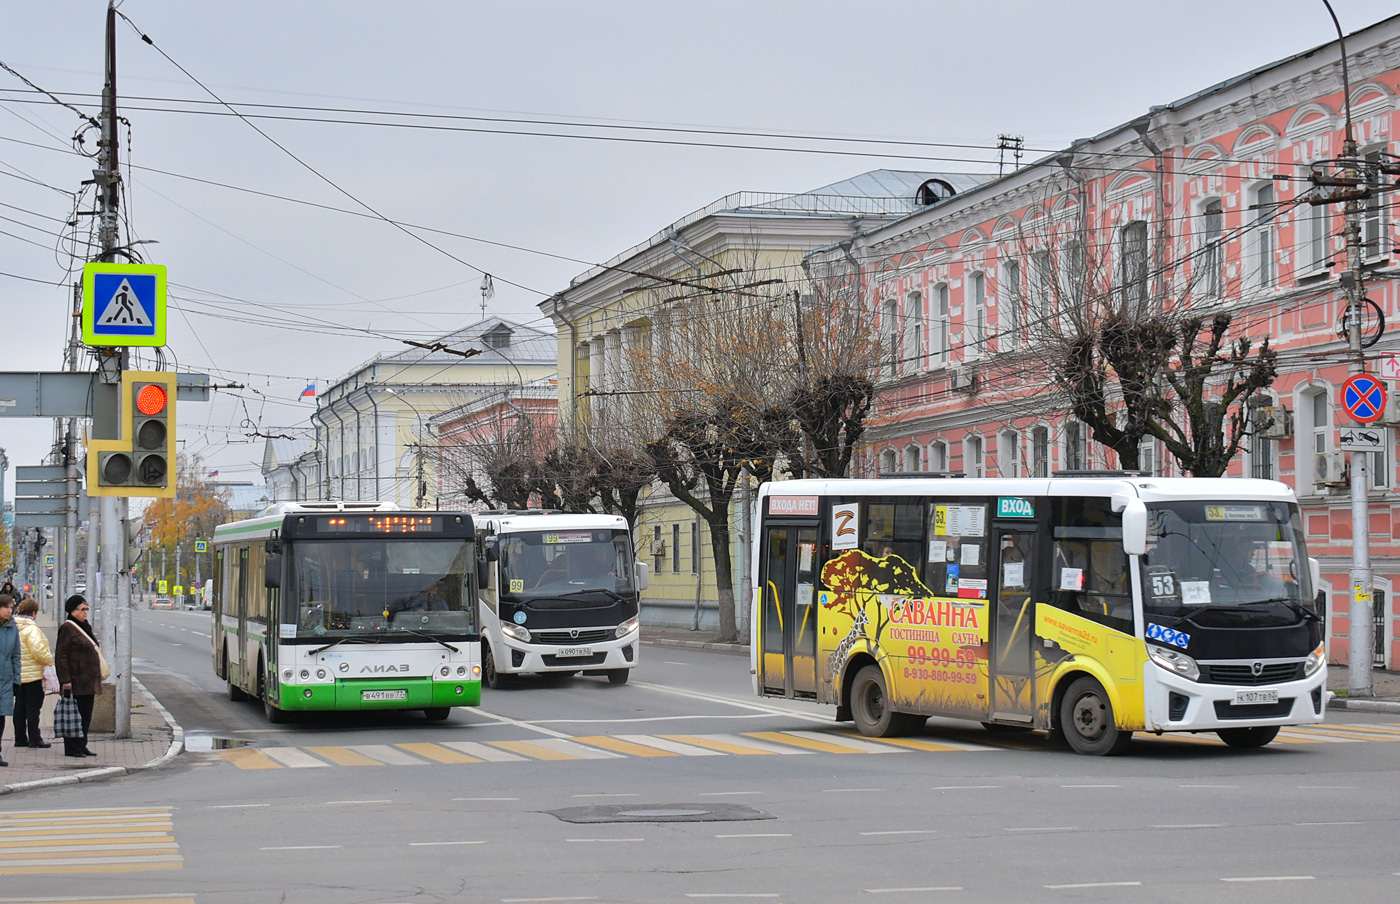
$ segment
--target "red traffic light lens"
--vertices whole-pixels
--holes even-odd
[[[165,410],[168,400],[167,391],[164,386],[156,384],[148,384],[141,387],[137,393],[136,404],[137,411],[142,415],[149,416],[158,414]]]

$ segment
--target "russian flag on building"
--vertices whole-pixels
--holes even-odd
[[[315,382],[314,382],[307,385],[307,386],[300,394],[299,398],[307,398],[309,397],[314,398],[316,394]]]
[[[209,473],[209,477],[215,477],[219,476],[219,470],[215,469]]]

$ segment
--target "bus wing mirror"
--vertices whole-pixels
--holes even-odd
[[[484,545],[485,561],[492,562],[498,561],[499,557],[499,548],[497,538],[493,536],[486,538]]]
[[[1317,558],[1309,557],[1309,564],[1311,584],[1312,588],[1316,594],[1322,595],[1322,582],[1320,561]]]
[[[282,562],[282,554],[274,553],[266,556],[264,567],[264,583],[266,589],[279,589],[281,584]]]
[[[645,562],[635,561],[634,567],[636,582],[636,587],[639,592],[644,591],[649,587],[649,567]]]
[[[485,590],[489,584],[490,572],[490,563],[486,557],[482,556],[477,558],[476,562],[477,568],[477,580],[478,590]]]
[[[1144,555],[1147,551],[1147,532],[1148,518],[1145,503],[1139,498],[1120,495],[1115,495],[1112,500],[1112,506],[1115,511],[1121,511],[1122,521],[1123,547],[1127,555]]]
[[[270,537],[265,540],[265,552],[270,555],[280,554],[282,549],[282,540],[278,537]]]

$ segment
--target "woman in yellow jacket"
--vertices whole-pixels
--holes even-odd
[[[14,720],[15,721],[15,747],[48,748],[52,745],[42,739],[39,726],[44,694],[42,683],[43,667],[53,664],[54,660],[47,639],[34,620],[39,608],[38,601],[26,597],[18,606],[15,620],[18,627],[21,652],[21,682],[15,689]]]

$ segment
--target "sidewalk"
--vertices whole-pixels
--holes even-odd
[[[162,765],[177,756],[183,748],[183,732],[171,717],[139,682],[132,678],[131,738],[116,739],[111,733],[94,733],[89,736],[89,746],[98,756],[79,759],[64,757],[62,739],[52,737],[53,712],[58,695],[46,695],[40,725],[43,739],[53,745],[49,749],[14,748],[13,718],[7,718],[4,736],[0,741],[0,753],[10,764],[8,768],[0,768],[0,794],[56,785],[103,780]],[[52,644],[55,632],[51,617],[41,615],[37,621]],[[103,693],[114,693],[112,685],[104,685]]]
[[[1400,714],[1400,672],[1376,670],[1372,674],[1372,696],[1364,698],[1349,698],[1345,693],[1349,684],[1349,674],[1346,665],[1330,665],[1327,688],[1337,694],[1328,705],[1329,709],[1337,710],[1381,712]],[[643,625],[641,633],[643,644],[700,649],[743,655],[748,655],[749,645],[746,640],[741,643],[719,643],[713,631],[693,631],[681,628],[666,628]]]

